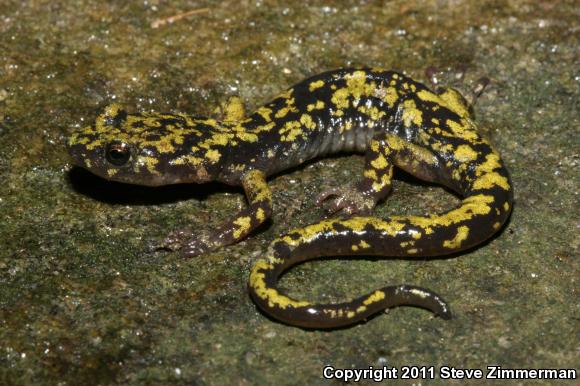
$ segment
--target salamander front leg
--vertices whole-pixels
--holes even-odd
[[[185,257],[191,257],[215,250],[223,246],[233,244],[241,240],[263,223],[271,216],[272,210],[272,195],[266,181],[266,175],[262,172],[258,170],[253,170],[244,175],[242,182],[249,205],[230,220],[226,222],[216,229],[211,231],[194,234],[189,231],[173,232],[165,241],[165,246],[170,249],[178,249],[182,248],[182,252]]]
[[[378,201],[387,196],[391,189],[391,183],[393,172],[393,165],[389,158],[390,152],[384,140],[372,140],[365,158],[365,166],[363,177],[358,183],[353,186],[342,188],[335,187],[327,190],[321,193],[316,200],[316,205],[321,206],[324,201],[330,201],[327,211],[330,214],[342,212],[348,215],[357,214],[363,214],[367,213],[374,208]]]

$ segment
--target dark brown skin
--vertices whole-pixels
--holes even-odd
[[[362,179],[353,186],[332,189],[321,194],[317,203],[329,202],[330,211],[356,216],[348,218],[334,218],[291,231],[272,242],[265,258],[256,262],[250,277],[249,289],[253,299],[267,314],[288,324],[311,328],[331,328],[354,324],[387,307],[410,305],[427,308],[444,318],[450,318],[449,308],[439,296],[428,290],[406,285],[386,287],[347,303],[326,305],[294,300],[275,289],[279,275],[294,264],[325,256],[379,256],[424,257],[451,254],[481,243],[502,227],[512,209],[512,189],[508,174],[498,154],[477,132],[470,104],[454,89],[429,90],[426,86],[398,73],[376,69],[344,69],[320,74],[295,85],[248,117],[236,99],[225,107],[226,117],[223,122],[183,115],[146,113],[130,115],[116,105],[109,107],[97,120],[95,125],[74,133],[69,140],[69,150],[78,165],[110,180],[153,186],[177,183],[217,181],[243,187],[250,205],[216,230],[201,235],[188,232],[173,232],[164,244],[182,250],[186,256],[194,256],[242,240],[272,214],[272,197],[266,181],[268,176],[298,165],[310,159],[338,152],[364,152],[365,167]],[[398,167],[421,179],[443,185],[463,197],[462,203],[450,212],[430,216],[400,216],[384,219],[364,216],[390,192],[393,167]]]

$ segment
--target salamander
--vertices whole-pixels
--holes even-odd
[[[239,98],[233,98],[224,106],[223,120],[179,114],[143,112],[131,115],[116,103],[107,107],[93,125],[74,132],[69,138],[68,147],[74,163],[105,179],[150,186],[215,181],[243,188],[249,205],[215,230],[195,234],[185,231],[171,233],[163,245],[182,249],[185,256],[196,256],[239,241],[265,222],[272,214],[272,194],[267,183],[268,177],[317,157],[342,152],[364,153],[365,165],[362,177],[353,185],[336,187],[322,193],[316,203],[326,203],[329,212],[341,214],[289,232],[272,241],[264,256],[256,261],[251,271],[248,287],[253,300],[266,314],[284,323],[305,328],[334,328],[355,324],[386,308],[402,305],[422,307],[445,319],[452,317],[448,304],[433,291],[406,284],[385,287],[345,303],[322,304],[292,298],[278,289],[277,284],[280,275],[295,264],[327,256],[379,256],[419,258],[452,254],[480,244],[502,228],[512,209],[513,197],[509,174],[497,151],[478,133],[471,104],[454,88],[431,89],[403,74],[381,69],[336,69],[311,77],[288,89],[248,116]],[[374,217],[369,213],[390,191],[395,166],[422,180],[442,185],[463,198],[459,205],[447,212],[423,216]]]

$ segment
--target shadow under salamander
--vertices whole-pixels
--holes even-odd
[[[180,184],[152,187],[129,184],[106,180],[91,173],[82,168],[74,166],[70,171],[68,175],[69,182],[76,192],[102,202],[110,204],[135,205],[155,205],[192,199],[201,200],[214,193],[237,193],[244,194],[241,189],[217,183],[199,184]]]

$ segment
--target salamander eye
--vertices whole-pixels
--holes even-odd
[[[115,141],[110,143],[106,146],[105,155],[108,162],[115,166],[122,166],[126,164],[129,160],[131,155],[130,148],[125,142]]]

